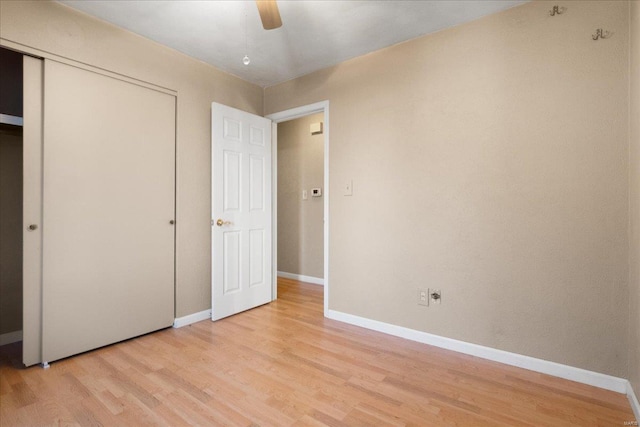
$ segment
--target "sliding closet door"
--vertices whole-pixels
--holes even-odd
[[[23,134],[23,278],[23,363],[28,366],[42,362],[42,330],[42,182],[43,128],[43,60],[25,56],[23,56],[23,115],[24,119]]]
[[[45,66],[43,244],[43,362],[52,361],[169,326],[174,319],[175,118],[175,96],[100,74],[47,60]]]

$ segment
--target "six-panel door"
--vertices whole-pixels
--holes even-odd
[[[216,320],[257,306],[271,301],[271,234],[271,122],[267,119],[213,102],[212,107],[212,319]]]

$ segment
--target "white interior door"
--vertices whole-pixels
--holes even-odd
[[[122,80],[45,59],[44,93],[43,293],[43,361],[51,361],[170,326],[174,320],[174,240],[175,190],[175,96]]]
[[[217,320],[269,302],[272,298],[272,276],[271,271],[272,257],[271,168],[271,120],[216,103],[212,103],[212,298],[212,320]]]

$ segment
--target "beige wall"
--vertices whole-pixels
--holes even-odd
[[[17,128],[5,125],[0,125],[0,335],[22,330],[22,132],[21,128]]]
[[[618,376],[626,377],[628,372],[628,48],[628,3],[622,2],[575,1],[562,16],[549,17],[552,2],[532,2],[480,20],[402,44],[266,89],[265,114],[328,99],[330,103],[330,309],[470,342]],[[426,308],[416,304],[417,287],[440,288],[443,304]],[[590,35],[599,27],[615,32],[610,39],[594,42]],[[341,186],[353,178],[353,197],[342,197]]]
[[[626,2],[571,2],[565,14],[551,18],[547,14],[553,3],[539,1],[375,53],[265,90],[265,114],[326,99],[331,101],[331,309],[619,376],[629,375],[638,391],[638,191],[638,122],[632,120],[631,165],[629,172],[628,118],[628,6]],[[186,315],[210,308],[210,101],[215,101],[261,115],[264,92],[258,87],[140,37],[52,2],[0,1],[0,44],[59,55],[177,91],[177,243],[176,316]],[[417,286],[439,287],[443,293],[443,305],[423,309],[415,300]],[[615,32],[611,39],[595,42],[589,36],[599,27]],[[354,196],[341,197],[342,183],[354,179]],[[637,55],[633,55],[632,76],[638,76]],[[631,106],[636,110],[639,96],[634,88]],[[633,227],[629,254],[628,223]],[[637,23],[638,7],[632,5],[633,18]]]
[[[636,1],[631,1],[631,56],[630,60],[631,68],[631,100],[630,104],[631,108],[630,115],[631,119],[630,152],[630,193],[630,252],[629,256],[630,272],[630,316],[629,323],[630,327],[629,344],[629,377],[637,397],[640,397],[640,3]]]
[[[55,54],[177,91],[177,189],[176,246],[176,316],[180,317],[210,308],[210,284],[211,262],[210,237],[210,125],[210,103],[214,101],[257,114],[262,114],[263,92],[261,88],[158,44],[53,2],[1,1],[0,6],[0,40],[2,44],[27,50],[38,49],[43,56]]]
[[[323,278],[323,233],[324,197],[312,197],[311,188],[324,188],[324,134],[310,135],[310,124],[324,121],[324,112],[277,124],[278,126],[278,160],[277,164],[278,182],[278,271],[318,278]],[[302,200],[302,190],[308,190],[308,200]]]

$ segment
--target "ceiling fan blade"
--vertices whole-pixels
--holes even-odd
[[[263,26],[265,30],[269,30],[281,27],[282,26],[282,22],[276,1],[277,0],[256,0],[256,2]]]

